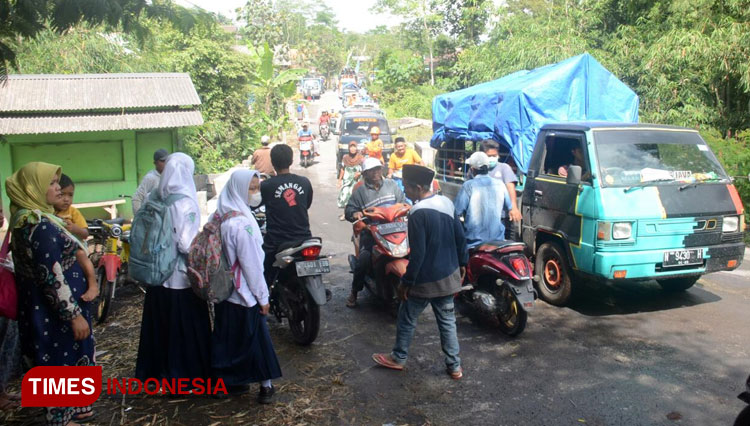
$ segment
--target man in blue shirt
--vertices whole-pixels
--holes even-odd
[[[298,130],[298,140],[302,141],[303,138],[310,141],[312,146],[313,155],[317,156],[319,155],[317,147],[316,138],[315,134],[309,129],[309,121],[304,121],[302,125],[302,129]]]
[[[462,186],[455,200],[455,208],[457,216],[465,216],[464,225],[468,248],[476,246],[485,241],[505,240],[505,227],[501,220],[501,212],[511,210],[512,204],[505,185],[501,180],[492,178],[488,175],[489,169],[489,157],[483,152],[474,152],[467,162],[471,168],[474,178],[465,182]]]
[[[418,165],[403,165],[403,179],[406,195],[416,203],[409,213],[408,232],[410,251],[409,263],[397,290],[402,300],[398,312],[396,341],[391,353],[373,353],[373,360],[380,365],[397,370],[403,370],[411,340],[414,334],[418,316],[430,304],[437,320],[443,354],[445,354],[446,371],[455,381],[463,377],[456,328],[453,295],[460,291],[468,259],[468,255],[462,227],[454,211],[454,206],[448,198],[432,193],[434,170]]]

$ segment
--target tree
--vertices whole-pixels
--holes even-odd
[[[434,37],[441,27],[442,21],[442,16],[439,12],[439,8],[440,0],[377,0],[375,9],[379,11],[386,11],[403,17],[407,24],[407,28],[410,23],[413,27],[419,28],[421,38],[426,45],[429,55],[430,77],[430,84],[434,86],[435,82],[434,71],[434,60],[433,47]]]
[[[47,29],[60,35],[82,21],[94,25],[102,25],[108,29],[120,29],[127,33],[133,33],[141,39],[145,38],[149,32],[140,24],[139,17],[144,16],[162,17],[170,20],[186,32],[199,20],[207,20],[207,14],[173,5],[170,0],[106,0],[96,1],[74,0],[29,0],[25,1],[9,0],[0,0],[0,73],[6,75],[9,66],[16,66],[16,51],[20,40],[31,39]]]

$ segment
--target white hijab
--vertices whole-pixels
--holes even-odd
[[[197,192],[193,178],[194,168],[194,161],[187,155],[179,152],[168,155],[165,167],[161,175],[158,188],[158,194],[164,199],[173,194],[182,194],[197,202]]]
[[[259,172],[253,170],[241,169],[232,173],[229,180],[226,184],[221,193],[218,200],[216,212],[221,216],[231,211],[238,211],[248,218],[254,218],[251,210],[248,205],[249,201],[249,196],[248,192],[251,181],[255,177],[260,178]]]

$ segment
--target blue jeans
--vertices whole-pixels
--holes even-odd
[[[445,362],[449,371],[456,371],[460,367],[459,348],[456,326],[453,295],[426,299],[422,298],[410,297],[405,301],[401,302],[398,313],[396,342],[391,354],[392,359],[402,365],[407,361],[408,351],[416,326],[418,317],[427,306],[431,305],[436,318],[440,335],[442,351],[445,355]]]

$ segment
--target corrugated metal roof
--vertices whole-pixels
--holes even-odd
[[[134,73],[130,74],[83,74],[61,75],[9,75],[6,81],[0,83],[0,112],[85,111],[201,105],[200,100],[189,75],[184,73]]]
[[[11,117],[0,117],[0,135],[32,134],[103,131],[171,128],[198,125],[203,124],[202,114],[196,110],[183,110],[181,111],[172,111],[137,113],[70,116]]]

